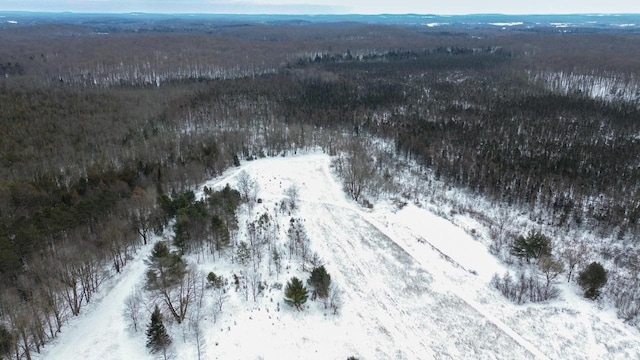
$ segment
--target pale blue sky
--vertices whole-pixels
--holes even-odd
[[[490,13],[519,14],[594,13],[640,13],[640,0],[529,0],[525,1],[513,0],[344,0],[247,0],[240,1],[224,0],[55,0],[3,0],[0,6],[0,10],[57,11],[90,12],[123,12],[206,13],[276,13],[280,14],[321,13],[355,13],[360,14],[405,13],[438,14],[444,15],[455,14]]]

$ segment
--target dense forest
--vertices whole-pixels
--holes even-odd
[[[222,23],[207,30],[131,30],[132,24],[114,25],[109,35],[103,26],[49,24],[0,29],[0,209],[0,357],[27,358],[58,333],[68,318],[79,314],[112,271],[119,272],[151,232],[160,232],[177,213],[172,207],[186,191],[242,161],[268,156],[287,156],[301,150],[319,149],[333,155],[352,150],[351,142],[381,139],[395,144],[395,155],[385,161],[414,162],[440,180],[498,202],[528,210],[536,220],[565,229],[581,227],[605,236],[613,235],[627,250],[615,254],[615,264],[630,274],[638,274],[640,215],[640,89],[638,81],[640,34],[607,32],[566,34],[549,31],[536,32],[465,29],[449,32],[413,27],[346,23],[328,24],[278,25]],[[627,293],[638,301],[637,279]],[[374,157],[374,151],[365,147],[358,156]]]

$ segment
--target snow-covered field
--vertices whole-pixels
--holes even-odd
[[[400,209],[386,202],[376,203],[374,209],[364,209],[346,198],[338,181],[332,176],[329,157],[321,153],[294,157],[265,159],[248,162],[205,185],[216,188],[233,183],[241,170],[246,170],[259,184],[262,203],[241,213],[240,225],[268,211],[283,227],[292,216],[303,220],[314,251],[320,255],[333,281],[343,292],[340,314],[334,315],[318,301],[308,301],[304,311],[299,312],[283,304],[283,291],[268,285],[255,302],[232,290],[220,316],[215,323],[208,311],[201,315],[205,341],[202,359],[347,359],[350,355],[362,359],[640,359],[640,332],[617,319],[614,313],[582,299],[577,289],[563,284],[560,299],[544,304],[512,305],[488,285],[491,275],[505,271],[504,266],[488,253],[486,247],[454,224],[414,205],[408,205]],[[81,315],[63,328],[63,333],[38,356],[44,359],[153,359],[146,349],[144,329],[134,333],[123,314],[125,298],[143,281],[150,244],[142,249],[97,301],[86,307]],[[173,339],[171,357],[177,359],[197,359],[196,340],[189,322],[167,325]],[[269,285],[284,283],[293,275],[305,280],[309,275],[301,270],[299,261],[283,256],[285,268],[281,274],[263,277]],[[238,266],[218,257],[193,264],[205,272],[213,271],[229,279]],[[284,189],[295,183],[300,191],[299,205],[292,215],[278,214],[277,205],[285,196]],[[149,316],[145,309],[143,323],[145,329]]]

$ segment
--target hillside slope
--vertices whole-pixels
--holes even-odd
[[[547,304],[513,306],[487,285],[491,275],[504,270],[481,244],[453,224],[413,205],[398,209],[382,202],[373,210],[364,210],[346,199],[331,172],[327,155],[307,155],[289,158],[274,158],[248,162],[205,185],[215,188],[234,182],[241,170],[248,172],[259,184],[262,203],[241,213],[239,240],[246,236],[242,224],[266,212],[279,224],[281,245],[291,217],[301,218],[311,241],[311,247],[322,259],[335,284],[343,291],[342,306],[335,316],[319,302],[308,301],[305,311],[299,312],[283,304],[283,292],[274,285],[295,276],[305,279],[309,276],[296,258],[286,257],[282,274],[264,271],[263,279],[268,285],[255,302],[230,289],[229,298],[221,315],[215,323],[207,310],[200,315],[205,335],[201,353],[203,359],[345,359],[352,355],[364,359],[621,359],[640,358],[640,334],[616,319],[614,314],[597,309],[593,304],[580,299],[572,288],[563,288],[561,299]],[[124,272],[113,279],[113,285],[40,354],[42,359],[152,359],[145,348],[144,331],[133,332],[123,315],[124,299],[142,279],[150,246],[142,249]],[[198,359],[191,322],[167,325],[173,338],[172,357],[180,359]],[[242,271],[232,261],[215,257],[189,261],[204,272],[213,271],[227,278]],[[278,205],[290,184],[296,184],[300,194],[299,205],[291,215],[278,212]],[[148,316],[145,311],[143,323],[146,327]]]

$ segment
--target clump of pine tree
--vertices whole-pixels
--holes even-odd
[[[209,285],[215,288],[218,288],[222,287],[224,280],[222,277],[217,275],[213,272],[209,272],[207,276],[207,281]]]

